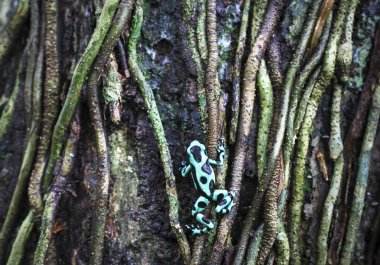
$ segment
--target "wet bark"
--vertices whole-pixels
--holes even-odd
[[[18,5],[6,0],[0,1],[0,74],[0,214],[0,264],[131,264],[205,264],[251,264],[256,257],[259,264],[288,264],[289,253],[300,264],[324,264],[325,258],[335,264],[352,260],[352,264],[375,264],[380,261],[379,245],[380,218],[378,202],[380,195],[380,133],[374,129],[376,117],[371,116],[371,132],[366,133],[369,113],[378,113],[378,98],[371,100],[379,84],[378,60],[380,3],[375,0],[363,0],[342,15],[345,22],[335,23],[342,1],[279,0],[263,2],[260,8],[247,1],[109,0],[105,1],[79,0],[20,0]],[[195,222],[191,210],[198,196],[190,177],[182,178],[178,169],[187,158],[186,149],[192,140],[198,140],[208,146],[208,153],[215,158],[215,142],[223,135],[227,146],[228,163],[216,178],[226,182],[216,185],[236,192],[236,204],[229,215],[218,220],[217,234],[197,240],[184,226]],[[327,79],[320,76],[333,40],[337,57],[337,70],[332,69]],[[313,6],[321,1],[322,11],[315,12],[317,24],[309,28],[310,39],[298,51]],[[337,151],[328,149],[330,138],[338,134],[344,144]],[[264,73],[272,88],[255,89]],[[339,82],[342,99],[335,101],[333,80]],[[292,189],[296,175],[300,180],[302,192],[296,194]],[[288,116],[292,117],[291,127],[299,125],[302,134],[288,128]],[[360,195],[354,193],[360,168]],[[290,206],[295,197],[297,204],[292,221]],[[273,166],[280,156],[284,158],[284,167]],[[263,18],[261,23],[251,18],[260,11]],[[141,17],[141,34],[133,32]],[[343,168],[342,179],[337,181],[337,168]],[[363,136],[371,133],[370,139],[362,147]],[[307,107],[313,111],[302,124]],[[358,230],[346,232],[353,221]],[[290,90],[290,103],[281,102]],[[284,104],[289,104],[284,115],[280,114]],[[318,248],[324,249],[322,262]],[[340,102],[340,109],[333,108],[335,102]],[[340,26],[354,22],[352,28]]]

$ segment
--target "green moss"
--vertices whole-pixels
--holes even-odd
[[[289,263],[289,254],[290,256],[289,250],[290,248],[289,243],[285,229],[283,222],[282,222],[280,218],[279,223],[279,231],[277,236],[276,247],[276,255],[277,253],[275,260],[276,260],[276,264],[281,265],[288,265]]]
[[[228,68],[231,68],[230,63],[235,51],[233,44],[232,46],[233,39],[237,24],[240,22],[240,19],[238,7],[236,4],[232,3],[226,7],[226,12],[225,10],[226,15],[221,18],[219,22],[217,27],[218,33],[218,47],[220,60],[218,70],[219,68],[219,76],[221,81],[230,80],[231,76],[227,74],[227,75],[223,73],[223,68],[224,70],[223,64],[228,64]]]
[[[6,57],[12,47],[13,42],[16,41],[19,32],[21,28],[27,17],[29,8],[29,0],[20,0],[17,7],[16,11],[12,18],[5,27],[5,28],[1,30],[0,39],[0,65],[2,64]]]
[[[32,211],[29,211],[28,215],[26,217],[23,221],[17,233],[16,237],[12,246],[11,252],[9,256],[9,258],[6,264],[9,265],[17,265],[21,264],[24,254],[28,240],[27,240],[31,234],[33,227],[33,215]]]
[[[252,239],[247,251],[247,255],[246,264],[249,265],[254,265],[256,264],[256,260],[258,255],[264,232],[264,226],[262,223],[257,229]],[[234,265],[239,265],[239,264],[235,262]]]
[[[113,65],[110,65],[108,72],[104,80],[104,84],[102,92],[103,92],[103,98],[106,104],[119,101],[121,96],[122,88],[120,81],[119,75],[116,69]]]
[[[238,119],[240,108],[240,84],[241,80],[240,79],[242,64],[242,59],[247,42],[247,32],[249,16],[249,12],[251,4],[251,0],[245,0],[243,6],[243,11],[242,11],[240,27],[235,56],[233,67],[232,80],[232,96],[231,117],[229,137],[230,143],[233,144],[235,143],[236,133],[238,125]]]
[[[336,16],[336,19],[332,29],[331,37],[328,42],[324,57],[323,65],[320,76],[315,85],[307,106],[304,119],[303,119],[296,145],[296,156],[294,171],[294,177],[292,187],[292,196],[290,216],[291,221],[290,228],[290,237],[289,235],[291,250],[291,263],[296,265],[301,264],[301,254],[303,246],[302,240],[300,236],[302,207],[303,203],[306,173],[306,162],[310,139],[310,134],[313,127],[313,123],[323,92],[332,79],[335,69],[337,52],[344,25],[344,20],[348,12],[349,0],[343,0],[339,5]]]
[[[17,97],[19,92],[20,84],[20,77],[21,71],[23,67],[23,61],[22,59],[18,67],[15,84],[14,84],[12,93],[5,106],[1,114],[0,121],[0,139],[2,139],[7,131],[8,127],[9,124],[12,118],[15,108]]]
[[[311,0],[292,0],[288,6],[285,12],[284,21],[283,19],[281,30],[282,28],[282,34],[285,39],[285,42],[291,47],[296,47],[297,39],[301,33],[304,23],[306,16],[308,13],[308,9],[310,5],[313,1]]]
[[[195,66],[197,78],[197,91],[199,108],[201,116],[201,121],[203,129],[206,130],[207,126],[206,122],[208,117],[207,110],[207,103],[205,85],[205,74],[202,63],[201,58],[206,59],[207,49],[207,45],[205,37],[206,35],[204,31],[205,13],[206,3],[203,3],[202,8],[203,6],[201,17],[198,26],[199,41],[197,42],[195,34],[191,24],[192,19],[194,10],[193,5],[193,1],[187,0],[183,2],[183,6],[184,20],[187,30],[187,43],[189,47],[191,54],[192,59]],[[201,44],[201,49],[199,53],[197,48],[197,44]]]
[[[375,33],[376,27],[380,18],[380,15],[367,15],[373,11],[371,9],[376,1],[370,1],[370,4],[366,5],[365,9],[360,12],[355,21],[355,27],[353,37],[355,40],[354,44],[353,57],[353,70],[352,70],[347,83],[351,90],[360,90],[363,84],[365,75],[366,68],[369,58],[373,43],[373,38]]]
[[[318,253],[317,264],[322,265],[326,264],[328,257],[328,237],[330,229],[333,212],[334,207],[339,194],[342,176],[344,162],[342,153],[341,152],[335,161],[334,170],[331,182],[330,188],[323,207],[323,212],[321,220],[317,244]]]
[[[107,0],[105,3],[96,28],[84,53],[75,68],[72,79],[65,101],[58,119],[54,128],[51,147],[50,157],[44,177],[44,191],[47,191],[53,177],[53,170],[60,154],[66,129],[72,117],[80,96],[82,88],[86,78],[102,44],[108,30],[112,22],[113,15],[116,11],[118,0]]]
[[[288,118],[283,150],[284,168],[284,186],[287,188],[290,174],[291,160],[294,149],[295,140],[299,130],[300,125],[303,119],[307,103],[317,78],[319,74],[319,70],[314,70],[322,58],[326,45],[330,31],[332,16],[330,15],[320,41],[312,56],[303,68],[297,78],[292,92],[293,94],[290,102]],[[301,98],[301,92],[303,89],[303,94]]]
[[[377,129],[379,123],[380,111],[380,84],[377,82],[373,95],[371,108],[368,115],[368,119],[364,136],[363,138],[361,150],[358,163],[359,165],[354,191],[352,204],[350,212],[345,241],[343,247],[342,257],[340,263],[342,265],[347,265],[351,264],[351,259],[357,239],[357,233],[359,228],[365,201],[365,195],[368,182],[369,171],[371,156]]]
[[[273,91],[271,82],[269,76],[267,72],[266,65],[264,60],[262,60],[257,80],[258,84],[260,107],[260,115],[258,132],[257,141],[257,158],[258,176],[259,182],[260,182],[263,171],[266,164],[269,133],[272,118],[273,110]]]
[[[187,264],[190,260],[190,248],[189,243],[179,222],[179,205],[176,187],[175,177],[173,173],[172,162],[170,153],[166,139],[165,134],[152,89],[147,82],[137,62],[137,56],[136,47],[140,38],[142,21],[143,21],[143,10],[141,7],[143,1],[139,0],[137,3],[128,45],[129,55],[128,60],[132,75],[139,87],[144,99],[144,103],[148,113],[148,116],[151,122],[159,150],[164,170],[165,176],[166,190],[169,203],[169,215],[170,223],[179,245],[182,256]]]
[[[197,36],[197,42],[200,55],[203,64],[206,64],[208,55],[207,45],[206,32],[206,11],[205,13],[206,7],[206,0],[200,0],[199,3],[199,15],[197,19],[197,26],[196,30]]]

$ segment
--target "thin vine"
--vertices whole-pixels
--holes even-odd
[[[340,119],[341,113],[341,107],[342,87],[335,80],[333,98],[331,106],[331,133],[329,142],[330,156],[334,162],[334,171],[329,191],[323,206],[323,212],[319,231],[317,248],[318,252],[317,264],[321,265],[327,263],[328,239],[328,234],[330,229],[333,211],[340,189],[344,161],[343,158],[343,144],[341,134],[341,123]]]
[[[13,193],[7,214],[0,232],[0,259],[4,257],[6,245],[13,228],[16,219],[19,213],[22,200],[26,191],[29,179],[29,175],[32,169],[36,153],[38,135],[40,127],[41,113],[41,88],[44,53],[44,46],[41,41],[38,50],[38,55],[35,67],[33,66],[34,70],[32,92],[33,90],[32,105],[33,117],[31,123],[31,127],[27,136],[27,141],[18,178],[17,184]],[[43,29],[40,35],[40,40],[44,37],[44,31]],[[33,67],[29,63],[27,67]]]
[[[364,206],[365,193],[367,186],[371,153],[379,122],[380,112],[380,83],[379,80],[374,90],[371,108],[368,116],[367,123],[360,155],[359,158],[359,166],[353,198],[350,215],[348,223],[345,241],[343,246],[343,250],[340,265],[347,265],[351,264],[351,258],[354,248],[356,242],[357,234]]]
[[[56,162],[61,152],[65,132],[73,114],[76,106],[79,100],[80,93],[82,89],[85,79],[90,70],[91,65],[94,61],[103,42],[107,32],[111,24],[113,16],[117,8],[118,4],[118,0],[106,0],[103,7],[98,23],[84,53],[75,68],[72,79],[65,101],[54,128],[49,159],[44,176],[44,180],[43,191],[46,192],[52,181],[53,177],[53,171]]]
[[[17,97],[19,93],[21,85],[22,79],[22,75],[25,69],[24,65],[26,60],[26,52],[24,52],[19,64],[16,76],[15,84],[14,84],[12,92],[2,111],[0,118],[0,139],[4,139],[3,138],[7,132],[8,127],[15,112],[15,109],[17,101]]]
[[[206,74],[206,94],[208,114],[208,139],[207,150],[211,158],[215,159],[217,155],[216,150],[217,142],[219,137],[218,132],[218,105],[220,94],[219,82],[218,73],[218,66],[219,58],[217,40],[217,33],[216,29],[217,25],[216,14],[216,0],[207,0],[206,16],[207,18],[207,33],[208,55]]]
[[[11,19],[6,25],[4,30],[1,31],[0,40],[0,65],[2,65],[10,52],[13,44],[17,37],[23,25],[27,18],[30,2],[29,0],[22,0],[18,2],[17,10]]]
[[[301,258],[300,253],[302,245],[300,235],[301,211],[304,192],[303,187],[305,179],[306,168],[305,166],[307,153],[310,139],[309,136],[311,132],[313,122],[323,91],[330,82],[333,76],[335,68],[338,46],[344,24],[343,25],[348,9],[349,1],[345,0],[339,4],[335,23],[334,23],[325,54],[320,76],[315,85],[312,93],[307,105],[305,116],[302,123],[296,146],[296,156],[294,172],[294,178],[292,188],[292,196],[290,216],[291,220],[290,233],[291,258],[290,262],[296,265],[301,263]]]
[[[243,82],[241,115],[239,117],[239,125],[235,150],[235,155],[231,174],[232,180],[230,190],[236,193],[236,205],[228,215],[222,219],[218,229],[216,242],[215,243],[209,260],[209,264],[220,264],[225,243],[234,219],[236,215],[239,202],[241,183],[247,149],[247,140],[249,136],[253,112],[253,104],[255,95],[256,85],[255,80],[259,69],[259,65],[278,21],[283,2],[282,0],[275,0],[269,4],[264,20],[254,44],[252,45],[250,53],[247,60],[244,72]]]
[[[79,115],[77,110],[77,113],[72,121],[70,125],[70,134],[65,149],[59,174],[55,178],[49,191],[46,196],[44,210],[41,223],[41,232],[34,256],[34,265],[41,265],[46,264],[46,258],[48,250],[51,245],[53,234],[53,228],[58,206],[62,196],[66,191],[69,178],[74,166],[76,157],[76,153],[78,146],[78,142],[80,134]]]
[[[110,174],[107,142],[100,105],[99,95],[97,87],[99,78],[102,75],[104,67],[116,43],[130,18],[134,3],[134,1],[128,0],[122,0],[119,4],[118,9],[100,50],[98,53],[88,80],[88,91],[87,100],[91,115],[90,116],[92,126],[95,132],[98,161],[97,173],[98,178],[96,190],[96,199],[93,212],[91,235],[92,240],[90,246],[91,249],[90,264],[102,264],[103,256],[104,239],[106,219],[108,212],[108,206],[110,178]]]
[[[249,13],[251,2],[250,0],[245,0],[244,3],[242,16],[241,21],[237,47],[236,50],[233,68],[232,87],[232,104],[231,109],[232,113],[231,116],[232,116],[230,124],[231,128],[229,134],[230,143],[233,144],[235,143],[236,133],[238,125],[238,120],[240,104],[240,86],[241,80],[240,76],[242,63],[242,59],[243,55],[246,45],[247,33],[249,17]]]
[[[206,130],[207,126],[206,127],[207,113],[207,107],[205,91],[204,83],[205,75],[202,63],[200,54],[197,48],[197,43],[194,31],[191,25],[192,11],[192,1],[188,0],[185,0],[183,3],[184,23],[185,22],[187,30],[188,43],[192,58],[194,62],[197,76],[196,78],[197,82],[197,90],[199,106],[203,128]]]
[[[274,171],[275,165],[280,151],[284,136],[285,126],[289,106],[290,94],[296,75],[298,69],[300,65],[305,52],[306,48],[316,17],[319,6],[321,0],[317,0],[312,7],[311,18],[308,20],[307,25],[292,61],[287,72],[284,83],[284,88],[282,92],[282,103],[279,115],[280,119],[277,126],[272,148],[268,156],[267,163],[263,171],[263,176],[257,191],[251,203],[250,209],[246,217],[242,234],[240,238],[238,249],[238,254],[235,259],[235,262],[244,255],[246,247],[249,237],[249,233],[252,226],[253,222],[257,217],[257,213],[266,190],[267,184]]]
[[[46,158],[50,144],[51,135],[54,122],[58,113],[59,95],[59,76],[57,42],[57,6],[55,0],[49,0],[44,3],[46,22],[45,51],[46,65],[43,98],[43,106],[42,125],[37,153],[33,171],[30,178],[28,190],[28,194],[29,202],[36,216],[42,215],[43,207],[42,202],[41,187],[42,177],[46,162]]]
[[[152,90],[146,81],[144,76],[137,62],[136,45],[139,40],[141,27],[143,19],[143,8],[142,10],[143,1],[139,0],[136,5],[135,12],[133,19],[133,24],[128,44],[129,54],[128,60],[132,75],[138,84],[144,99],[145,106],[147,110],[150,121],[151,120],[155,136],[158,146],[165,174],[166,190],[168,196],[169,206],[169,214],[170,222],[180,248],[182,256],[186,264],[190,262],[190,246],[182,228],[179,222],[179,204],[176,187],[175,178],[173,173],[172,162],[170,153],[165,136],[164,130],[154,97]]]

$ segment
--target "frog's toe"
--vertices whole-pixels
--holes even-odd
[[[218,146],[216,149],[218,153],[224,153],[225,152],[225,148],[222,146]]]
[[[231,202],[224,210],[227,212],[225,213],[229,213],[230,212],[232,208],[235,204],[232,200]]]
[[[223,140],[219,140],[217,144],[217,150],[224,151],[225,151],[225,147],[224,142]]]
[[[234,204],[233,200],[228,206],[220,211],[220,214],[228,214],[231,210],[234,205]]]
[[[186,225],[185,227],[192,232],[192,235],[202,235],[208,232],[209,231],[211,230],[207,228],[208,227],[201,229],[199,228],[201,227],[194,225]]]
[[[198,227],[193,225],[191,231],[192,231],[192,235],[201,235],[202,234],[202,230]]]
[[[186,230],[192,231],[196,229],[200,229],[198,227],[192,224],[190,225],[185,225]]]
[[[221,215],[227,214],[229,211],[227,209],[223,209],[218,213]]]

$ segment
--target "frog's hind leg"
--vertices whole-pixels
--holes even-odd
[[[216,208],[215,209],[216,213],[221,214],[225,214],[230,212],[234,204],[233,200],[235,196],[234,192],[229,192],[226,190],[215,190],[213,196],[213,201],[216,201],[218,204]]]
[[[206,233],[210,230],[214,228],[214,224],[205,216],[202,213],[208,205],[210,201],[206,198],[202,196],[200,196],[194,205],[194,209],[192,210],[192,214],[195,218],[198,223],[202,224],[206,227],[202,229],[198,228],[200,227],[192,226],[191,229],[194,235],[200,235]]]

